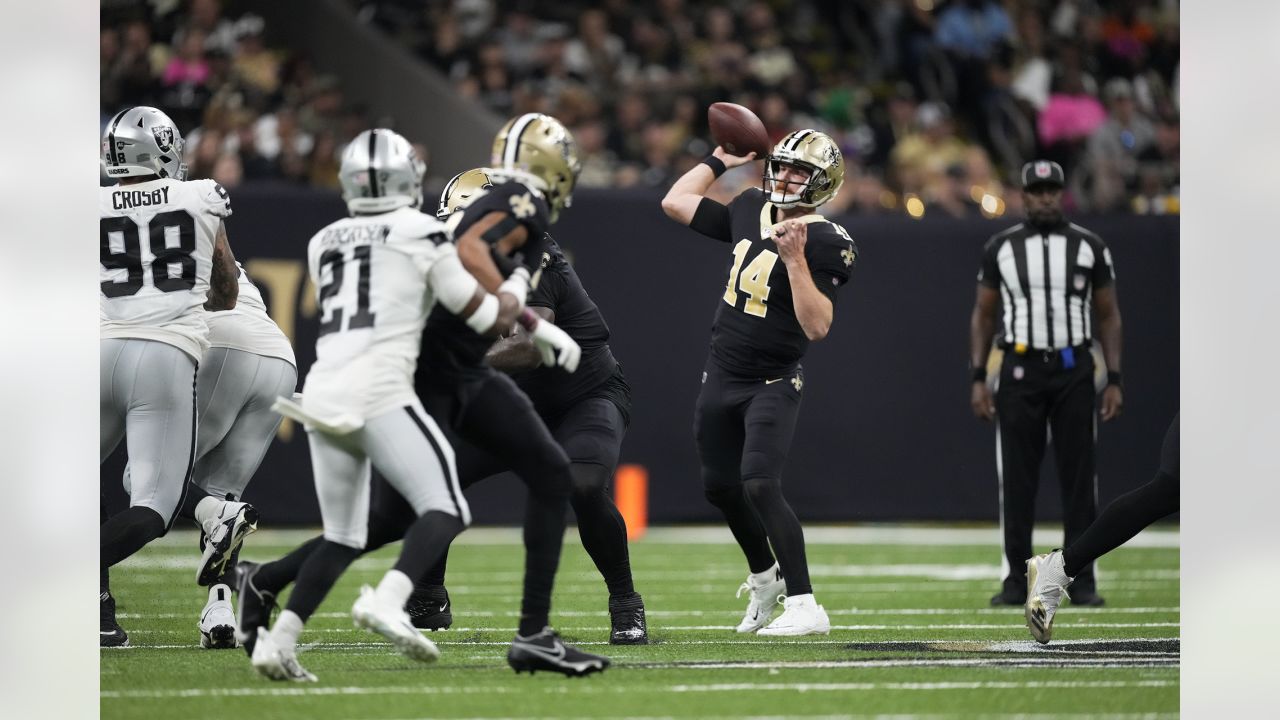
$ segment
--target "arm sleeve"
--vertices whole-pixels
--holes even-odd
[[[982,259],[977,277],[978,284],[991,289],[998,289],[1000,282],[1000,274],[997,261],[997,249],[999,244],[994,237],[984,247]]]
[[[1115,271],[1111,253],[1108,246],[1098,236],[1094,236],[1088,240],[1093,247],[1095,258],[1091,280],[1094,288],[1104,288],[1112,285],[1115,280]]]
[[[457,255],[453,245],[446,243],[440,247],[435,259],[426,270],[426,281],[439,303],[452,314],[456,315],[461,312],[472,299],[479,284],[477,280],[467,272]]]
[[[704,197],[700,202],[689,225],[690,228],[708,237],[725,242],[732,242],[732,232],[730,218],[730,213],[728,207],[708,198]]]

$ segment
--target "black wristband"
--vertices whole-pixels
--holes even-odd
[[[713,155],[711,155],[702,161],[702,163],[708,166],[713,171],[714,177],[718,178],[726,172],[727,168],[724,163],[720,159]]]
[[[985,382],[987,375],[987,371],[985,367],[974,367],[971,372],[971,378],[973,382]]]
[[[1118,371],[1108,371],[1107,376],[1107,384],[1121,386],[1123,385],[1122,378],[1122,373]]]

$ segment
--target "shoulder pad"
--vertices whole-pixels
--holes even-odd
[[[229,217],[232,213],[228,192],[218,183],[210,178],[192,181],[198,184],[199,195],[210,212],[221,217]]]
[[[390,241],[410,242],[414,241],[429,240],[437,245],[450,240],[445,225],[436,218],[416,210],[410,210],[405,212],[392,223]]]

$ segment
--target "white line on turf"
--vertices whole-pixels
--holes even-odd
[[[1023,627],[1022,623],[1011,623],[999,624],[882,624],[832,625],[831,630],[864,631],[901,630],[905,631],[940,630],[1008,630]],[[1060,623],[1055,626],[1059,629],[1081,628],[1094,629],[1109,628],[1113,629],[1128,628],[1172,628],[1181,627],[1179,622],[1129,623]],[[659,629],[668,631],[731,632],[734,626],[706,625],[664,625]],[[159,635],[190,634],[188,629],[138,629],[128,631],[132,634]],[[452,627],[451,632],[510,632],[510,629],[480,626],[476,627]],[[599,626],[565,625],[576,632],[609,632],[610,626]],[[340,634],[357,632],[349,628],[313,628],[307,628],[306,633],[329,633]]]
[[[358,687],[352,686],[197,688],[166,690],[140,690],[100,691],[100,699],[165,699],[231,697],[420,695],[503,694],[518,692],[527,695],[544,694],[621,694],[629,692],[652,693],[655,689],[650,686],[616,685],[589,685],[578,683],[571,688],[565,685],[514,687],[435,686],[431,685]],[[1130,681],[1006,681],[911,683],[902,682],[816,683],[753,683],[685,684],[669,686],[661,690],[680,693],[699,692],[746,692],[769,691],[812,692],[994,690],[1057,689],[1104,689],[1177,687],[1177,680],[1134,680]]]
[[[834,609],[827,607],[827,614],[833,616],[921,616],[944,615],[988,615],[1009,616],[1014,615],[1019,611],[1009,608],[979,608],[975,609],[957,608],[874,609],[870,608]],[[1180,613],[1180,608],[1176,606],[1159,607],[1129,607],[1073,608],[1071,612],[1085,615],[1114,615],[1168,613]],[[680,610],[646,610],[647,617],[713,617],[726,615],[726,611]],[[186,618],[194,613],[165,612],[161,613],[118,613],[116,618],[123,619],[153,618],[159,619]],[[555,617],[574,617],[601,618],[609,616],[606,610],[594,611],[554,611]],[[468,617],[519,617],[519,611],[507,611],[501,612],[467,610],[459,613]],[[349,612],[320,612],[312,614],[312,618],[338,619],[351,617]]]

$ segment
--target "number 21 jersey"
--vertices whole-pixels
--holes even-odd
[[[158,179],[141,183],[100,188],[100,334],[102,338],[136,338],[164,342],[180,348],[198,361],[208,346],[204,309],[211,274],[213,249],[221,221],[232,213],[226,191],[213,180],[180,181],[171,179]]]

